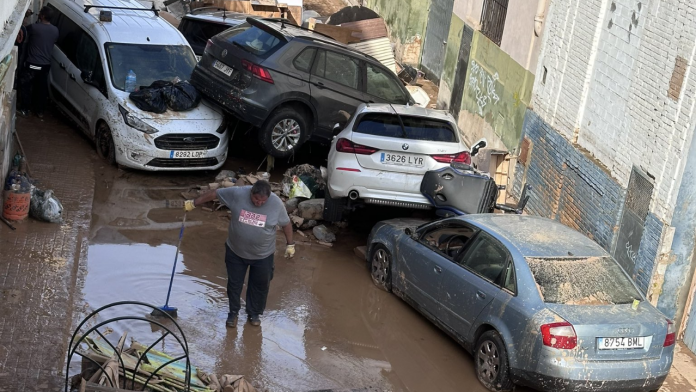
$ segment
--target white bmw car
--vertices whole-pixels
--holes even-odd
[[[344,129],[333,139],[328,159],[328,173],[327,181],[329,194],[325,199],[324,219],[337,222],[343,218],[343,213],[348,203],[361,203],[425,209],[433,207],[420,192],[421,181],[425,172],[449,166],[452,162],[470,164],[472,155],[487,144],[485,140],[478,141],[470,150],[461,139],[455,119],[445,111],[412,106],[384,104],[361,104]]]

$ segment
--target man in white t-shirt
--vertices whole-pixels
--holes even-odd
[[[266,303],[274,268],[274,254],[276,250],[276,226],[282,227],[287,241],[285,256],[292,258],[295,252],[292,225],[284,205],[278,196],[272,193],[269,182],[261,180],[250,186],[224,188],[210,191],[193,200],[187,200],[184,207],[187,212],[204,203],[217,199],[230,209],[232,218],[229,225],[225,259],[228,276],[227,292],[229,301],[229,311],[226,325],[232,328],[236,327],[236,318],[241,307],[240,297],[247,269],[249,270],[249,275],[246,299],[246,310],[249,322],[255,326],[260,325],[260,317],[265,309]]]

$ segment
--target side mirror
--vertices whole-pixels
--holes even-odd
[[[93,83],[92,78],[93,72],[91,71],[82,70],[81,73],[81,77],[84,83],[91,84]]]
[[[408,227],[404,229],[404,233],[409,236],[413,236],[413,232],[411,228]]]
[[[336,123],[333,127],[333,134],[334,136],[341,132],[341,127],[339,123]]]
[[[474,144],[471,148],[471,153],[469,154],[473,157],[477,155],[481,149],[485,148],[487,146],[487,142],[485,138],[481,139]]]

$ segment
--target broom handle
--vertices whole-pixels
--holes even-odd
[[[169,287],[165,304],[165,308],[168,308],[168,303],[170,296],[174,277],[177,263],[178,259],[179,250],[182,240],[184,230],[184,226],[186,221],[186,211],[183,218],[182,225],[180,231],[175,257],[174,263],[170,280]]]

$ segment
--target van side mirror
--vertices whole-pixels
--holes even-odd
[[[84,82],[88,84],[93,84],[92,78],[93,72],[91,71],[82,70],[81,73],[81,77],[83,81]]]
[[[481,139],[474,144],[471,148],[471,153],[469,154],[473,157],[477,155],[481,149],[485,148],[487,146],[487,142],[485,138]]]

